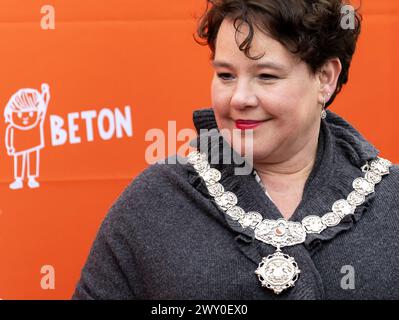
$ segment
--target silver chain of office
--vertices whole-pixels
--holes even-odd
[[[281,248],[304,243],[307,234],[319,234],[327,228],[337,226],[346,215],[354,214],[356,207],[364,203],[367,196],[374,192],[376,184],[380,182],[383,176],[389,173],[389,169],[392,164],[389,160],[378,157],[362,167],[365,177],[357,177],[352,184],[354,190],[350,192],[346,199],[341,199],[334,202],[330,211],[322,216],[308,215],[299,222],[288,221],[282,218],[276,220],[264,219],[260,213],[255,211],[246,212],[243,208],[237,205],[238,201],[237,196],[232,192],[226,191],[220,183],[221,177],[221,172],[211,167],[207,160],[207,155],[194,150],[188,156],[188,161],[205,182],[208,192],[214,199],[218,207],[234,220],[238,222],[242,228],[253,228],[256,239],[277,248],[275,253],[263,258],[255,272],[263,286],[272,290],[277,294],[290,287],[294,286],[301,272],[294,258],[281,252]]]

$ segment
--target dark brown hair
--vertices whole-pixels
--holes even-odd
[[[196,41],[202,45],[208,45],[211,50],[211,59],[214,59],[216,40],[220,26],[225,18],[232,19],[237,33],[242,24],[248,25],[248,35],[238,47],[248,58],[256,60],[262,57],[251,57],[249,53],[254,35],[255,27],[278,41],[294,54],[307,64],[312,72],[316,73],[328,59],[338,57],[342,65],[342,70],[337,83],[337,87],[327,105],[331,104],[342,88],[343,84],[347,83],[350,64],[356,48],[356,44],[361,28],[361,16],[358,9],[354,10],[354,28],[342,28],[342,22],[345,13],[341,13],[341,8],[349,3],[342,0],[207,0],[207,7],[199,22],[197,34],[200,39]]]

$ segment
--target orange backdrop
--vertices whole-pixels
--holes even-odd
[[[168,134],[168,121],[176,121],[178,129],[193,128],[191,120],[192,110],[210,106],[210,84],[212,73],[209,63],[209,50],[195,43],[192,36],[195,31],[196,19],[205,7],[205,0],[84,0],[68,0],[28,1],[0,0],[0,68],[2,76],[0,95],[0,224],[0,299],[70,299],[98,227],[113,202],[130,181],[147,166],[145,152],[151,143],[144,138],[149,129],[158,128]],[[349,121],[367,137],[387,158],[396,163],[399,159],[397,119],[399,115],[395,97],[398,92],[399,57],[399,0],[363,0],[363,30],[350,74],[350,81],[331,108]],[[32,88],[42,94],[42,83],[49,84],[50,98],[43,125],[45,147],[40,152],[40,172],[37,177],[40,187],[31,188],[25,183],[22,189],[12,190],[9,186],[14,180],[14,159],[7,152],[5,141],[7,125],[2,114],[12,95],[20,89]],[[47,274],[41,268],[47,265],[54,267],[54,288],[43,289],[42,280]],[[43,29],[43,19],[51,16],[51,11],[41,11],[44,5],[51,5],[55,14],[55,29]],[[123,116],[125,128],[114,119],[119,111]],[[63,132],[67,135],[65,141],[58,136]],[[56,124],[63,120],[62,131]]]

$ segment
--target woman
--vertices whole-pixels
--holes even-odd
[[[190,154],[187,163],[153,165],[137,177],[111,209],[100,229],[74,295],[74,299],[399,299],[399,259],[398,255],[399,203],[395,196],[399,190],[398,167],[377,156],[379,152],[342,118],[327,109],[348,79],[349,68],[360,30],[360,16],[356,12],[354,28],[343,28],[341,9],[344,4],[339,0],[320,1],[300,0],[214,0],[200,21],[198,34],[210,46],[215,74],[212,84],[212,108],[194,112],[194,122],[199,134],[196,145],[201,149]],[[227,162],[232,150],[252,166],[249,174],[237,174],[240,164]],[[226,140],[231,149],[224,148]]]

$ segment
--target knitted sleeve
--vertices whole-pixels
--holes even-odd
[[[157,178],[157,172],[151,167],[138,176],[125,190],[109,211],[100,228],[91,249],[72,298],[76,300],[84,299],[125,300],[137,298],[140,294],[143,280],[141,276],[145,268],[140,258],[147,240],[141,238],[148,225],[146,218],[150,219],[147,211],[148,203],[154,201],[154,190],[148,190],[147,183]]]

